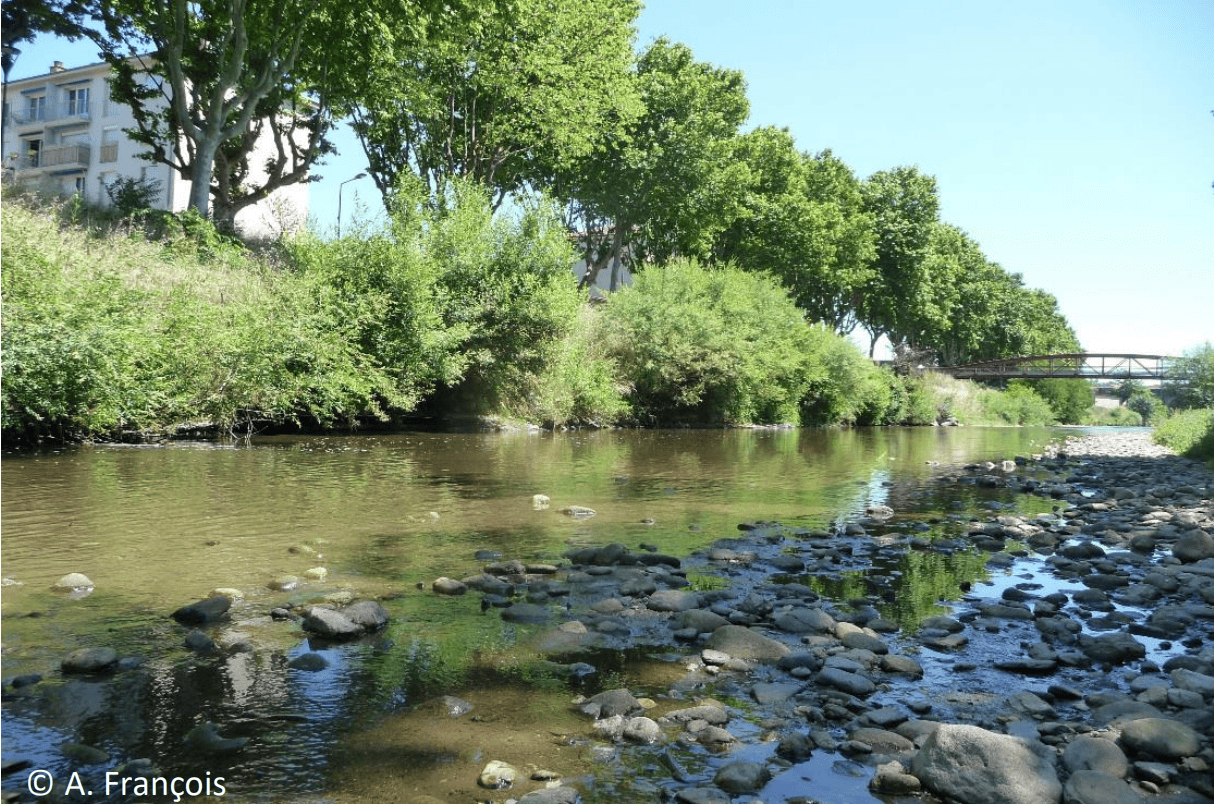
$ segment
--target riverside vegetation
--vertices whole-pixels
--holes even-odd
[[[441,205],[428,204],[421,185],[405,185],[387,225],[328,242],[307,234],[254,251],[223,235],[192,213],[119,219],[75,202],[47,202],[8,191],[3,214],[3,433],[14,441],[105,439],[199,431],[247,433],[270,426],[349,427],[401,422],[407,416],[460,413],[557,426],[802,424],[1040,424],[1082,421],[1091,411],[1091,389],[1082,381],[1045,381],[998,391],[936,375],[904,376],[872,363],[848,340],[807,318],[781,285],[764,274],[677,259],[646,271],[602,305],[587,304],[570,279],[573,247],[552,208],[538,202],[510,216],[492,213],[489,196],[472,185],[454,185]],[[1160,431],[1208,448],[1210,418],[1177,420]],[[1135,413],[1117,424],[1138,424]]]

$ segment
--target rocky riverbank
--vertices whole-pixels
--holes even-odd
[[[579,547],[551,564],[493,557],[476,576],[436,579],[426,590],[436,596],[480,595],[482,613],[537,630],[515,653],[542,655],[536,674],[568,678],[583,694],[570,703],[561,727],[537,742],[507,740],[451,755],[426,800],[555,802],[592,801],[1204,802],[1214,798],[1214,522],[1211,511],[1214,477],[1203,467],[1157,449],[1143,432],[1079,438],[1039,456],[1009,457],[940,474],[936,484],[947,494],[990,493],[986,516],[966,512],[927,520],[883,506],[822,531],[754,522],[689,558],[666,555],[653,545]],[[378,603],[347,596],[333,604],[284,606],[262,615],[263,629],[303,630],[320,650],[292,659],[285,673],[323,674],[331,641],[373,641],[388,614]],[[896,568],[914,566],[914,560],[985,565],[986,578],[940,590],[941,611],[910,621],[881,615],[906,592]],[[434,722],[429,728],[474,742],[489,729],[509,736],[518,724],[494,711],[473,686],[409,711]],[[223,593],[174,612],[201,667],[251,648],[226,642],[217,627],[230,617]],[[191,751],[215,757],[237,755],[271,725],[261,718],[246,724],[204,724],[185,735]],[[121,680],[138,662],[99,647],[64,658],[64,676]],[[636,656],[640,651],[671,669],[661,684],[610,685],[604,657]],[[7,679],[5,697],[34,706],[39,680]],[[6,794],[30,799],[14,782],[22,770],[6,758]],[[156,776],[150,761],[128,760],[124,774]],[[410,797],[386,791],[383,801]]]
[[[569,552],[572,569],[561,581],[542,580],[521,567],[499,567],[463,582],[493,595],[507,569],[532,600],[503,608],[503,618],[548,619],[552,598],[567,601],[571,613],[536,645],[564,656],[573,675],[594,672],[575,660],[581,647],[682,646],[687,675],[655,697],[615,688],[581,700],[587,746],[607,768],[591,783],[531,782],[521,802],[575,801],[576,797],[690,802],[860,800],[865,791],[887,801],[1208,802],[1214,793],[1214,544],[1209,471],[1151,445],[1147,433],[1078,438],[1044,455],[973,466],[940,481],[949,485],[1010,488],[1055,502],[1051,512],[1030,518],[1003,514],[982,521],[955,518],[948,538],[925,537],[926,526],[881,507],[831,533],[813,533],[769,523],[742,524],[740,537],[727,539],[686,563],[656,553],[613,546]],[[971,588],[948,615],[929,617],[908,634],[876,611],[882,597],[829,601],[801,581],[807,576],[835,574],[902,553],[984,550],[994,582]],[[688,568],[698,565],[731,580],[728,586],[703,592],[688,588]]]

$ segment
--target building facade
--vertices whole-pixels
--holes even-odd
[[[136,156],[146,148],[128,138],[123,131],[137,127],[130,106],[110,100],[110,65],[104,62],[71,69],[56,61],[48,73],[10,82],[4,88],[3,179],[62,195],[78,194],[87,201],[105,206],[111,204],[107,188],[121,177],[158,183],[158,194],[153,207],[176,212],[187,208],[191,182],[169,166],[144,160]],[[279,189],[265,200],[238,213],[235,226],[246,238],[273,237],[285,230],[304,226],[308,213],[308,184],[300,183]],[[250,164],[264,162],[255,151]],[[272,141],[263,146],[272,150]]]

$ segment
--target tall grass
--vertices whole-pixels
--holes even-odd
[[[1175,410],[1155,426],[1153,440],[1157,443],[1168,447],[1177,453],[1192,458],[1205,461],[1214,467],[1214,408]]]

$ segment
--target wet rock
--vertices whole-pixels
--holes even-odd
[[[226,615],[232,604],[232,599],[223,595],[219,595],[184,606],[173,612],[171,618],[184,625],[192,625],[196,626],[216,622]]]
[[[568,506],[561,509],[560,512],[575,519],[588,519],[596,515],[596,511],[590,508],[581,506]]]
[[[797,733],[783,736],[776,749],[776,754],[780,757],[795,763],[803,762],[811,757],[816,744],[806,735]]]
[[[63,592],[90,590],[95,587],[94,583],[85,574],[74,572],[63,576],[52,585],[52,589]]]
[[[855,696],[862,697],[869,695],[876,690],[876,685],[870,680],[856,673],[852,673],[835,667],[826,667],[817,675],[816,680],[819,684],[830,686]]]
[[[1090,736],[1083,735],[1075,738],[1068,744],[1062,755],[1062,760],[1066,768],[1072,772],[1087,770],[1098,771],[1116,778],[1122,778],[1127,774],[1129,766],[1127,757],[1118,745],[1112,741]]]
[[[1195,563],[1203,559],[1214,557],[1214,537],[1202,530],[1195,530],[1187,533],[1175,542],[1172,550],[1173,555],[1183,563]]]
[[[774,619],[774,625],[781,630],[792,634],[825,633],[833,632],[837,622],[827,613],[818,607],[802,607],[783,612]]]
[[[492,790],[503,790],[513,787],[519,775],[516,768],[505,762],[495,760],[489,762],[480,773],[478,780],[479,786]]]
[[[291,659],[287,662],[287,667],[297,670],[312,672],[323,670],[329,666],[328,660],[321,654],[314,652],[307,652]]]
[[[324,639],[341,641],[354,639],[364,634],[364,629],[343,614],[335,610],[324,607],[315,606],[310,608],[302,623],[303,629]]]
[[[681,803],[699,803],[712,805],[719,804],[727,804],[732,801],[730,795],[721,789],[698,786],[693,786],[678,791],[675,795],[675,801]]]
[[[702,609],[690,609],[676,613],[671,619],[671,623],[677,628],[686,628],[693,629],[697,634],[704,633],[711,633],[722,626],[729,625],[726,618],[708,610]]]
[[[297,589],[302,584],[298,577],[291,575],[283,575],[273,580],[267,585],[269,589],[281,592],[285,592]]]
[[[327,578],[328,572],[326,568],[319,566],[304,570],[304,576],[310,580],[323,581]]]
[[[1052,673],[1058,666],[1057,659],[1043,659],[1022,658],[1018,659],[996,661],[995,667],[1008,672],[1026,675],[1042,675]]]
[[[697,720],[713,725],[723,725],[729,721],[729,715],[721,706],[713,704],[704,704],[668,712],[659,719],[663,723],[674,723],[687,724]]]
[[[214,640],[201,630],[195,629],[190,632],[185,638],[183,642],[184,646],[200,654],[210,654],[218,651],[218,646]]]
[[[1142,801],[1135,791],[1122,779],[1099,771],[1089,770],[1076,771],[1068,780],[1064,789],[1064,801],[1070,803],[1138,803]]]
[[[105,647],[87,648],[74,651],[61,661],[61,669],[64,673],[75,674],[98,674],[112,672],[116,668],[118,661],[118,655],[113,649]]]
[[[1144,718],[1128,722],[1122,727],[1121,742],[1134,754],[1174,760],[1196,755],[1200,748],[1200,737],[1192,728],[1181,722],[1166,718]]]
[[[519,623],[542,623],[548,621],[553,615],[547,607],[538,604],[523,602],[516,602],[502,610],[501,616],[504,621]]]
[[[686,590],[659,590],[651,594],[645,605],[652,610],[662,612],[680,612],[697,609],[700,602],[698,593]]]
[[[615,689],[599,693],[589,698],[578,708],[583,712],[597,719],[608,718],[612,716],[630,716],[641,712],[645,709],[632,693],[624,689]]]
[[[876,773],[870,783],[870,788],[875,792],[895,796],[906,796],[916,794],[921,790],[922,784],[918,778],[908,773],[902,763],[895,761],[878,765]]]
[[[110,759],[110,754],[100,749],[83,744],[67,742],[59,745],[59,750],[62,755],[80,765],[96,765],[107,763]]]
[[[213,598],[219,596],[226,597],[233,600],[241,600],[245,598],[243,591],[235,588],[220,587],[214,589],[209,593],[208,598]]]
[[[759,705],[773,705],[788,700],[802,689],[803,685],[795,683],[769,682],[755,683],[750,694]]]
[[[871,652],[878,655],[883,655],[889,652],[888,645],[880,639],[863,632],[852,632],[843,636],[841,641],[845,647],[853,649],[859,649]]]
[[[240,751],[247,743],[248,739],[243,737],[235,738],[223,738],[219,733],[217,726],[212,722],[208,721],[193,728],[186,734],[185,739],[186,744],[196,751],[213,754],[225,754]]]
[[[770,772],[764,764],[742,761],[736,761],[725,764],[715,774],[713,782],[721,789],[733,795],[752,794],[758,792],[771,778]]]
[[[343,608],[340,613],[366,631],[373,632],[383,627],[389,621],[389,616],[386,610],[377,602],[369,600],[359,600]]]
[[[541,788],[519,797],[517,801],[522,804],[555,805],[571,805],[581,800],[581,795],[577,788],[566,785]]]
[[[1170,673],[1173,684],[1178,688],[1196,693],[1206,699],[1214,699],[1214,677],[1206,674],[1183,668],[1177,668]]]
[[[902,655],[886,655],[881,658],[881,669],[888,673],[903,675],[918,679],[924,675],[924,671],[920,663],[913,659]]]
[[[1059,801],[1062,789],[1053,765],[1044,748],[1022,739],[991,732],[976,726],[943,724],[930,734],[913,760],[912,773],[929,789],[938,795],[962,802],[1029,802],[1054,803]]]
[[[1093,637],[1081,633],[1078,638],[1080,649],[1089,657],[1097,662],[1125,663],[1144,658],[1147,650],[1144,645],[1136,640],[1127,631]]]
[[[849,735],[850,740],[860,742],[870,747],[872,752],[882,754],[893,754],[912,751],[916,748],[912,741],[894,732],[876,728],[864,727],[855,730]]]
[[[551,502],[548,496],[540,494],[537,494],[532,496],[532,506],[536,511],[545,510],[549,508]]]
[[[707,643],[707,647],[722,651],[736,658],[761,661],[776,661],[792,652],[782,643],[745,627],[734,625],[726,625],[715,630]]]
[[[664,735],[661,729],[655,721],[645,716],[637,716],[628,720],[623,729],[623,738],[635,743],[646,744],[654,744],[664,741]]]

